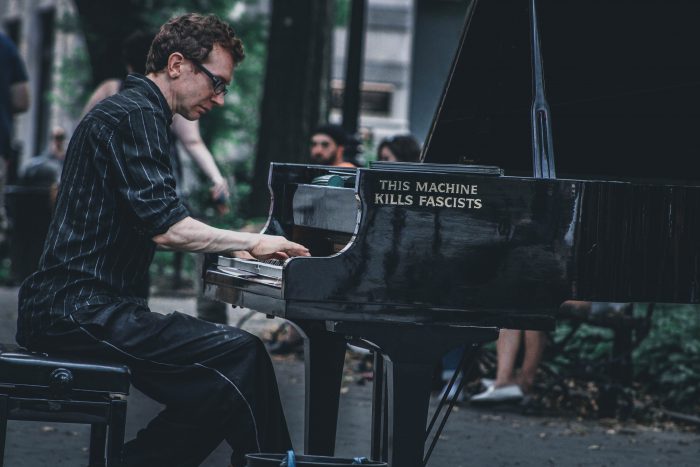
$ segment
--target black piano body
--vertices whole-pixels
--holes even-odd
[[[205,292],[215,299],[288,319],[300,325],[307,335],[307,452],[332,454],[339,389],[346,335],[362,340],[387,356],[390,379],[389,413],[396,413],[396,421],[389,421],[397,450],[388,454],[394,465],[414,465],[421,458],[431,376],[441,354],[461,343],[494,340],[498,328],[551,329],[559,304],[568,299],[697,303],[700,244],[700,187],[517,177],[471,172],[480,169],[498,173],[490,167],[454,167],[438,164],[395,165],[369,169],[344,170],[315,166],[272,164],[270,182],[274,201],[265,233],[282,235],[309,246],[312,256],[288,259],[274,271],[252,272],[233,259],[210,255],[205,269]],[[337,176],[353,187],[332,187],[313,184],[314,179]]]
[[[453,167],[464,172],[455,174],[447,165],[411,164],[342,171],[357,188],[313,186],[313,178],[338,172],[335,168],[273,163],[270,173],[274,204],[264,233],[282,235],[309,246],[312,256],[292,258],[283,264],[280,281],[211,269],[206,284],[239,285],[231,290],[218,290],[218,297],[234,304],[262,310],[287,319],[333,319],[359,321],[426,322],[469,322],[475,325],[521,328],[547,328],[558,306],[565,300],[618,301],[697,303],[699,295],[700,241],[700,187],[500,176],[466,173],[469,167]],[[231,261],[221,257],[221,266]]]
[[[379,164],[357,169],[273,163],[270,171],[271,211],[264,232],[284,236],[309,246],[312,257],[291,258],[282,265],[263,268],[210,254],[204,264],[205,294],[223,301],[295,321],[306,333],[307,394],[305,450],[314,454],[333,454],[339,388],[346,337],[360,340],[383,355],[386,360],[388,419],[372,429],[387,431],[382,441],[392,467],[418,467],[423,461],[430,377],[440,355],[461,343],[479,344],[496,338],[499,328],[551,329],[560,303],[568,299],[621,302],[699,303],[700,269],[700,174],[693,171],[700,147],[700,61],[695,59],[700,33],[695,23],[700,14],[700,4],[687,0],[631,2],[612,0],[593,7],[585,2],[543,0],[471,1],[461,43],[419,164]],[[543,153],[555,164],[543,174],[535,169]],[[544,68],[533,65],[536,49],[542,55]]]

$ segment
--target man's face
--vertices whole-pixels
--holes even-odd
[[[51,153],[56,157],[62,159],[65,157],[64,143],[65,141],[65,133],[62,128],[56,128],[52,130],[50,149]]]
[[[224,102],[224,93],[216,94],[214,90],[214,82],[206,73],[191,60],[184,59],[182,65],[182,73],[175,94],[176,103],[175,110],[188,120],[196,120],[208,112],[215,106],[221,106]],[[201,62],[201,67],[207,70],[214,76],[228,85],[232,82],[234,66],[232,56],[218,44],[214,44],[212,50],[205,60]]]
[[[335,163],[337,159],[339,148],[333,139],[329,135],[319,133],[312,136],[310,144],[310,154],[312,162],[325,165],[331,165]]]

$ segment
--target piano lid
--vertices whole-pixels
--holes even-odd
[[[696,0],[609,0],[601,1],[559,0],[536,0],[547,102],[550,106],[554,158],[558,178],[592,178],[700,183],[700,173],[693,169],[700,154],[700,27],[700,3]],[[504,169],[506,175],[533,176],[530,110],[533,97],[530,0],[472,0],[456,57],[424,148],[424,162],[495,165]]]

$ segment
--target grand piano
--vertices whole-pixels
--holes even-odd
[[[497,338],[499,328],[552,329],[560,303],[570,299],[591,301],[692,303],[700,302],[700,173],[694,170],[700,151],[700,33],[700,1],[664,0],[587,2],[560,0],[471,0],[459,46],[419,164],[373,164],[368,168],[353,169],[273,163],[270,170],[271,209],[264,233],[281,235],[309,246],[311,257],[292,258],[278,265],[207,255],[203,274],[207,296],[296,322],[306,334],[306,453],[333,454],[339,390],[346,341],[360,342],[383,357],[385,378],[376,378],[372,453],[384,456],[392,467],[424,466],[430,380],[441,354],[461,344],[474,347]]]

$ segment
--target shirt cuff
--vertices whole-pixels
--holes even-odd
[[[178,200],[176,205],[171,209],[154,219],[150,227],[149,234],[151,238],[164,233],[173,225],[191,215],[190,214],[187,208]]]

